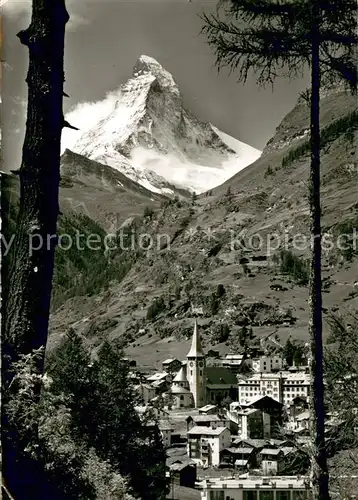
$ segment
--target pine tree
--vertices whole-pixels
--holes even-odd
[[[319,115],[321,82],[331,83],[341,80],[355,92],[357,87],[357,76],[356,61],[358,36],[356,32],[357,16],[357,4],[355,0],[291,0],[221,0],[218,5],[225,9],[226,20],[221,20],[219,14],[203,15],[204,24],[203,31],[208,37],[209,44],[214,47],[218,69],[226,66],[239,71],[239,81],[245,82],[252,69],[257,75],[257,81],[260,85],[273,84],[276,77],[282,75],[290,78],[298,75],[309,65],[311,72],[311,87],[308,101],[310,105],[310,145],[311,155],[309,200],[310,204],[311,234],[314,242],[311,261],[310,280],[310,348],[312,433],[312,477],[314,498],[320,500],[329,499],[328,471],[324,429],[324,403],[322,328],[321,249],[320,194],[320,136]]]
[[[58,393],[62,392],[71,397],[70,407],[75,434],[80,442],[85,442],[89,448],[93,448],[100,459],[107,462],[123,476],[128,478],[128,485],[137,497],[149,500],[164,500],[166,489],[165,464],[166,457],[155,416],[150,414],[140,417],[134,407],[140,403],[140,397],[135,390],[129,378],[128,364],[124,361],[121,347],[114,342],[102,344],[97,354],[97,359],[89,363],[89,354],[79,336],[72,332],[60,348],[55,358],[50,362],[49,373],[53,381],[51,388]],[[78,376],[73,375],[77,364]]]
[[[4,310],[2,328],[2,434],[3,476],[12,495],[19,499],[40,498],[41,480],[35,469],[24,465],[21,446],[15,429],[8,425],[7,407],[18,394],[9,388],[16,374],[14,368],[20,356],[30,354],[46,346],[56,239],[56,225],[59,212],[58,196],[60,177],[60,147],[61,133],[64,126],[71,126],[64,121],[62,104],[63,98],[64,69],[63,65],[65,26],[69,19],[64,0],[33,0],[31,22],[28,28],[18,33],[19,41],[29,49],[29,67],[26,81],[28,85],[28,104],[26,129],[21,167],[17,172],[20,179],[20,204],[15,239],[13,245],[12,267],[3,279],[9,283],[3,298]],[[45,349],[37,359],[34,368],[39,376],[43,373]],[[29,250],[31,239],[38,249]]]

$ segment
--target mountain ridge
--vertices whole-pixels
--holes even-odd
[[[188,350],[194,317],[200,317],[204,348],[225,352],[238,349],[237,340],[243,326],[251,327],[258,338],[276,333],[283,343],[290,335],[306,342],[308,335],[308,318],[307,260],[309,256],[309,244],[296,249],[292,244],[295,235],[309,236],[309,213],[307,184],[310,158],[305,131],[309,125],[309,108],[299,102],[277,127],[276,133],[265,149],[265,154],[223,184],[195,198],[158,196],[145,211],[150,199],[146,190],[140,209],[115,196],[103,188],[100,173],[94,186],[91,174],[85,168],[76,188],[81,200],[90,199],[94,215],[101,204],[99,220],[103,224],[102,235],[111,230],[110,223],[105,227],[103,211],[119,215],[118,230],[134,209],[138,211],[126,226],[127,233],[134,236],[134,248],[104,253],[67,253],[58,249],[55,288],[56,296],[50,322],[49,351],[56,346],[69,327],[74,328],[95,349],[105,340],[121,339],[128,356],[137,360],[138,365],[155,368],[162,359],[185,356]],[[338,237],[347,236],[347,248],[324,248],[322,265],[324,312],[358,309],[358,252],[351,235],[358,226],[357,177],[357,122],[355,98],[343,92],[323,96],[321,103],[322,157],[322,226],[324,235],[336,242]],[[69,225],[91,233],[94,226],[91,221],[78,216],[79,209],[73,208],[60,217],[60,223],[65,230]],[[78,161],[89,161],[94,171],[107,168],[78,156]],[[137,244],[143,236],[152,244],[143,249]],[[324,336],[328,334],[328,324],[324,322]],[[65,293],[70,286],[71,293]]]
[[[96,348],[104,339],[122,338],[128,356],[136,359],[141,366],[156,367],[161,359],[184,356],[189,347],[193,318],[199,315],[205,349],[213,348],[223,352],[237,348],[237,338],[242,325],[251,326],[258,337],[276,333],[283,342],[290,336],[304,340],[308,339],[308,316],[307,261],[310,245],[291,251],[292,237],[298,234],[309,238],[309,211],[307,195],[307,182],[309,170],[309,151],[302,147],[307,139],[302,133],[309,124],[309,110],[299,102],[296,107],[283,119],[263,156],[219,187],[200,195],[195,201],[168,200],[149,217],[138,218],[133,234],[146,234],[155,244],[140,255],[127,274],[119,283],[112,282],[107,291],[98,291],[94,297],[76,297],[62,304],[52,315],[50,345],[54,346],[63,333],[64,323],[75,328]],[[358,206],[355,186],[357,181],[356,150],[357,121],[350,119],[355,98],[343,93],[323,97],[321,119],[322,134],[328,141],[322,152],[322,178],[323,232],[334,239],[358,226]],[[350,252],[335,248],[323,252],[324,311],[358,307],[357,272],[358,254],[350,242]],[[278,248],[272,237],[280,239],[288,247]],[[263,245],[255,245],[255,235],[262,237]],[[155,243],[164,236],[168,237],[165,245]],[[218,297],[218,284],[225,292]],[[329,331],[324,322],[324,336]],[[284,144],[278,148],[269,148],[276,144]]]
[[[73,147],[73,151],[94,160],[120,170],[126,175],[151,190],[169,195],[173,194],[164,184],[168,183],[180,188],[200,193],[219,184],[241,168],[245,167],[260,155],[260,151],[236,140],[236,145],[242,144],[240,155],[226,143],[210,123],[201,122],[191,113],[185,109],[180,91],[173,77],[153,58],[141,55],[134,66],[132,78],[122,85],[114,100],[111,112],[101,118],[95,126],[83,132]]]

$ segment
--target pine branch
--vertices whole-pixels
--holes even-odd
[[[63,128],[66,128],[64,127],[69,128],[74,130],[78,130],[76,131],[80,130],[80,129],[72,125],[68,122],[65,119],[63,123]]]
[[[341,34],[330,31],[332,30],[320,32],[320,38],[321,42],[330,42],[336,44],[342,45],[346,47],[349,46],[356,46],[358,43],[358,36],[353,34],[349,35]]]
[[[268,82],[272,82],[278,75],[297,76],[302,70],[305,59],[308,63],[310,54],[309,45],[309,37],[298,33],[294,36],[290,36],[286,29],[263,27],[259,29],[242,29],[229,22],[224,22],[212,15],[203,14],[202,18],[205,23],[202,32],[207,35],[209,45],[214,46],[218,70],[226,66],[233,70],[239,69],[239,81],[245,82],[251,70],[258,74],[257,81],[263,85]]]
[[[229,4],[228,11],[235,15],[247,16],[247,19],[251,20],[255,19],[282,16],[284,15],[289,16],[294,16],[297,12],[295,5],[291,2],[284,2],[272,0],[271,1],[263,0],[220,0],[219,6],[224,6]]]

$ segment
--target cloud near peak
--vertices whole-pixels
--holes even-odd
[[[114,110],[116,103],[120,97],[121,93],[120,88],[114,91],[108,92],[105,98],[101,100],[90,102],[81,102],[77,104],[67,113],[65,117],[68,122],[79,129],[79,132],[68,128],[63,129],[61,143],[61,153],[63,153],[65,149],[72,149],[79,138],[82,134],[91,129]]]

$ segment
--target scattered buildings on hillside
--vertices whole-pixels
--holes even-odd
[[[164,398],[167,402],[168,407],[172,409],[202,408],[210,404],[215,405],[227,401],[237,401],[242,405],[249,401],[252,397],[267,395],[287,406],[297,397],[307,398],[309,394],[309,374],[302,370],[292,371],[282,371],[285,365],[282,357],[276,354],[249,358],[239,354],[228,354],[224,358],[207,363],[205,354],[202,348],[198,325],[195,321],[191,345],[186,360],[182,361],[175,358],[170,358],[162,362],[163,371],[147,376],[145,384],[138,384],[137,388],[146,404],[154,398]],[[239,372],[243,369],[246,374]]]
[[[253,472],[259,475],[272,474],[289,474],[306,473],[309,465],[308,457],[308,453],[304,451],[304,446],[297,447],[293,441],[273,439],[268,440],[262,439],[245,439],[235,438],[229,447],[221,452],[221,456],[220,467],[232,467],[237,470]]]
[[[240,479],[213,480],[204,484],[202,498],[209,500],[263,500],[296,500],[307,497],[304,481],[297,477],[282,477],[286,474],[306,474],[308,466],[307,454],[304,450],[307,438],[309,420],[308,401],[310,381],[309,376],[304,369],[287,370],[282,357],[276,354],[268,355],[262,352],[262,346],[257,346],[252,358],[239,354],[228,354],[222,359],[208,359],[202,348],[198,325],[195,321],[191,345],[186,359],[181,361],[173,357],[162,362],[163,371],[141,378],[136,387],[143,400],[144,406],[155,409],[164,446],[169,451],[184,453],[178,460],[170,458],[168,475],[180,486],[194,487],[196,478],[196,466],[205,468],[212,467],[228,468],[236,474],[257,474]],[[284,430],[288,433],[290,440],[279,439]],[[280,475],[274,482],[272,475]]]
[[[155,389],[155,396],[149,387],[141,386],[136,387],[142,396],[145,403],[156,397],[163,397],[167,402],[168,408],[175,410],[191,408],[202,408],[209,404],[219,403],[226,399],[236,400],[238,391],[236,374],[231,369],[226,366],[206,366],[206,356],[203,351],[197,322],[195,322],[191,346],[187,356],[187,359],[181,362],[174,358],[167,359],[162,364],[164,371],[147,376],[146,383]]]

